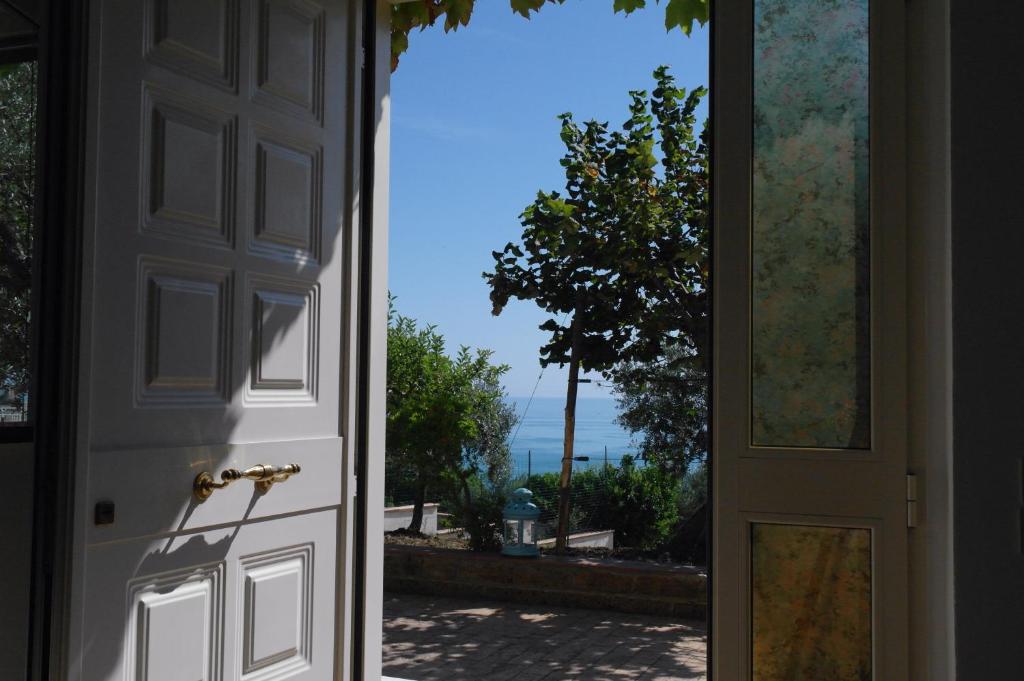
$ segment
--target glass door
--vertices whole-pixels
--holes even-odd
[[[723,681],[894,680],[907,677],[907,528],[903,200],[901,6],[869,0],[752,0],[741,3],[717,3],[713,20],[715,71],[715,222],[714,579],[712,639],[714,679]]]

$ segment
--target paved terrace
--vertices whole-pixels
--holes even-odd
[[[573,679],[592,681],[673,681],[706,679],[705,624],[649,615],[631,615],[614,612],[441,597],[400,594],[384,594],[384,676],[413,681],[542,681],[563,681]]]

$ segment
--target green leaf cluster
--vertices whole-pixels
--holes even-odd
[[[415,0],[391,5],[391,38],[392,70],[397,68],[402,54],[408,50],[410,33],[415,29],[424,30],[442,21],[446,33],[469,24],[476,0]],[[665,5],[665,24],[667,32],[677,28],[690,36],[694,23],[704,25],[709,19],[709,0],[666,0]],[[509,0],[511,12],[527,19],[546,4],[564,4],[566,0]],[[628,14],[646,7],[648,0],[613,0],[613,11]],[[656,5],[662,0],[655,0]]]
[[[615,545],[619,547],[651,551],[661,549],[670,538],[679,521],[683,489],[678,477],[656,466],[638,465],[631,457],[625,456],[619,466],[608,465],[575,471],[572,478],[572,495],[574,499],[572,530],[593,529],[611,529],[615,531]],[[559,490],[559,476],[556,472],[531,476],[528,486],[534,494],[534,500],[542,509],[541,521],[547,526],[548,534],[552,533]]]
[[[685,476],[694,464],[705,461],[708,449],[708,375],[704,357],[681,346],[674,346],[669,349],[665,356],[652,361],[627,363],[615,369],[615,395],[619,412],[617,422],[637,437],[641,458],[664,469]]]
[[[493,253],[494,271],[485,273],[495,316],[513,299],[530,300],[551,315],[539,328],[551,334],[539,353],[541,365],[570,363],[574,324],[579,336],[579,358],[581,369],[601,372],[614,381],[617,369],[630,363],[658,361],[671,352],[686,357],[706,357],[709,215],[707,130],[695,133],[695,110],[706,91],[702,87],[689,92],[677,85],[666,66],[654,71],[654,90],[630,92],[630,114],[620,130],[611,130],[607,124],[592,120],[580,125],[570,113],[561,115],[561,138],[567,151],[560,161],[566,177],[565,191],[541,191],[520,216],[523,231],[519,241]]]
[[[444,337],[432,326],[419,326],[415,320],[398,314],[392,303],[389,314],[386,402],[386,455],[390,470],[415,484],[414,503],[420,512],[428,492],[441,495],[454,490],[464,493],[468,478],[481,474],[496,479],[507,474],[510,467],[510,454],[506,440],[517,419],[500,382],[509,367],[492,363],[490,350],[471,350],[463,345],[452,357],[447,354]],[[414,531],[419,531],[419,520],[414,518]]]

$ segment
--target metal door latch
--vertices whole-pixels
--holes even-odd
[[[200,502],[204,501],[212,495],[215,490],[224,488],[236,480],[245,479],[254,481],[256,489],[262,493],[267,492],[275,482],[285,482],[290,477],[299,473],[301,469],[299,465],[294,463],[281,466],[276,466],[265,464],[259,464],[243,470],[235,469],[227,469],[221,473],[221,482],[216,482],[212,474],[207,471],[200,472],[193,481],[193,495]]]

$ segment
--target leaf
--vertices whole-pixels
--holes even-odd
[[[702,27],[708,20],[708,0],[669,0],[666,9],[665,24],[667,32],[678,27],[688,36],[692,33],[692,25],[696,20]]]
[[[475,0],[417,0],[392,5],[391,13],[392,35],[392,71],[397,69],[401,55],[408,49],[408,34],[415,28],[422,30],[434,24],[443,15],[445,32],[468,26],[474,7]],[[709,0],[668,0],[665,21],[666,29],[680,28],[686,35],[691,35],[694,20],[702,26],[707,23],[709,15]],[[539,11],[545,4],[564,4],[566,0],[509,0],[513,12],[529,20],[531,13]],[[613,11],[628,14],[647,6],[646,0],[614,0]]]
[[[510,4],[512,11],[528,19],[531,11],[535,12],[540,10],[547,0],[510,0]]]
[[[456,30],[460,25],[465,26],[469,23],[474,7],[474,0],[448,0],[447,5],[447,11],[445,17],[445,30]]]
[[[623,12],[627,15],[638,9],[643,9],[646,5],[646,0],[614,0],[613,9],[615,13]]]

